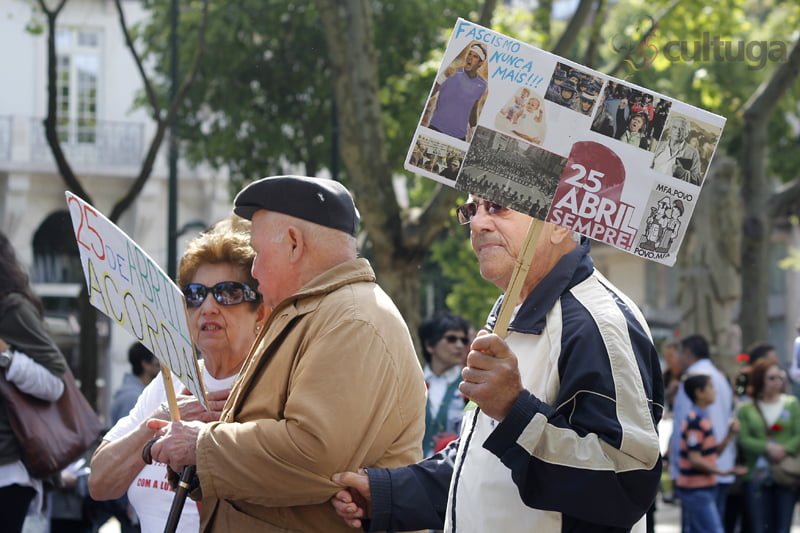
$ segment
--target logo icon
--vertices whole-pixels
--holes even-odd
[[[645,37],[640,41],[635,41],[627,35],[621,34],[614,35],[610,40],[609,45],[611,49],[625,58],[624,61],[633,71],[643,70],[649,68],[657,58],[660,52],[659,48],[651,42],[655,35],[657,24],[654,18],[650,16],[645,16],[637,25],[633,34],[643,34]],[[649,27],[645,28],[649,21]]]

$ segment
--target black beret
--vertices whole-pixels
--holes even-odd
[[[343,185],[333,180],[300,176],[287,175],[266,177],[251,183],[238,193],[234,201],[234,213],[239,216],[251,220],[255,212],[261,209],[282,213],[345,232],[355,237],[360,217],[351,195]]]

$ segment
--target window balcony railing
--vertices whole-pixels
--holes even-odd
[[[142,160],[144,127],[142,123],[107,121],[97,121],[92,125],[82,124],[72,121],[59,126],[58,132],[62,148],[70,164],[81,166],[138,166]],[[46,139],[42,119],[30,118],[30,161],[36,163],[53,162],[52,152]],[[2,123],[0,121],[0,152],[2,149]]]

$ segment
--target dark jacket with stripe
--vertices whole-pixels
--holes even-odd
[[[643,316],[633,303],[593,268],[587,239],[582,244],[563,258],[516,310],[506,340],[518,358],[524,388],[507,417],[500,424],[476,409],[466,411],[460,439],[437,455],[415,465],[394,469],[369,469],[372,504],[371,530],[410,530],[436,527],[455,532],[506,531],[562,532],[567,531],[615,532],[643,526],[642,518],[655,496],[662,469],[656,428],[663,411],[663,389],[659,361]],[[493,326],[499,301],[489,318],[489,327]]]

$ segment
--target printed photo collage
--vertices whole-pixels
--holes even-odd
[[[577,232],[635,254],[672,265],[724,126],[724,119],[652,91],[617,80],[496,33],[497,39],[469,39],[472,27],[491,32],[460,18],[425,107],[405,164],[408,170],[546,221],[569,227]]]

